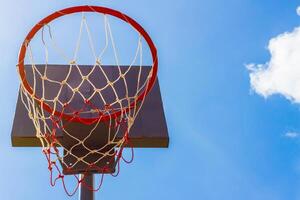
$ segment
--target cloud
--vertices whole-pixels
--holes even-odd
[[[269,42],[268,49],[271,55],[271,57],[269,61],[263,64],[255,64],[253,63],[245,65],[250,72],[250,78],[251,88],[257,93],[265,97],[267,97],[276,94],[280,94],[284,96],[288,99],[296,103],[300,103],[300,27],[296,27],[292,32],[287,32],[279,35],[273,38]],[[300,13],[300,7],[299,10]]]
[[[296,10],[297,13],[300,17],[300,6],[298,6]]]
[[[300,136],[299,133],[293,132],[287,132],[287,134],[286,132],[284,136],[288,138],[294,139],[299,137]]]

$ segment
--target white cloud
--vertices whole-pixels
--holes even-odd
[[[300,17],[300,6],[298,6],[296,10],[297,13]]]
[[[288,138],[295,139],[293,138],[298,138],[299,137],[299,133],[293,132],[287,132],[284,136]]]
[[[273,38],[269,41],[268,50],[270,51],[271,57],[270,61],[269,61],[264,64],[256,64],[252,63],[245,66],[250,70],[250,80],[252,89],[259,94],[265,97],[275,94],[280,94],[284,96],[288,99],[297,103],[300,103],[300,27],[296,27],[292,32],[287,32],[279,35]],[[299,10],[300,13],[300,7]]]

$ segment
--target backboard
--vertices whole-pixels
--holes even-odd
[[[155,85],[145,99],[144,104],[130,132],[129,137],[131,142],[131,146],[135,148],[167,148],[169,144],[169,139],[167,127],[163,109],[163,105],[158,81],[157,79]],[[41,145],[40,141],[36,136],[36,132],[32,122],[29,118],[28,113],[23,104],[19,94],[18,98],[11,135],[12,147],[40,147]],[[54,65],[48,65],[47,68],[49,76],[54,76],[58,77],[63,75],[70,66]],[[76,134],[84,134],[85,130],[83,125],[74,124],[70,129],[70,131]],[[103,66],[106,70],[108,77],[112,78],[116,72],[117,67],[111,66]],[[70,142],[68,139],[64,138],[64,134],[58,131],[57,136],[61,141]],[[73,173],[81,173],[85,166],[79,163],[76,169]],[[90,70],[92,66],[79,66],[82,71]],[[53,85],[46,86],[48,91],[55,90]],[[133,84],[134,78],[128,78],[128,85]],[[41,71],[46,67],[43,65],[36,65]],[[31,73],[27,73],[29,81],[32,81]],[[27,71],[31,69],[31,66],[24,66]],[[114,171],[112,162],[111,168],[109,172]],[[125,71],[128,67],[126,66],[121,66]],[[66,157],[71,163],[72,157]],[[107,162],[110,158],[105,159],[101,162]],[[37,87],[42,87],[42,84],[37,84]],[[105,127],[103,131],[99,129],[99,132],[105,132]],[[103,165],[103,163],[99,163],[99,167]],[[69,173],[64,170],[65,175]],[[147,70],[147,66],[142,68]],[[132,77],[136,76],[133,72]],[[119,135],[120,139],[124,136]],[[77,79],[75,75],[73,79]],[[65,91],[65,95],[67,95],[67,91]],[[78,152],[84,153],[79,150]],[[92,139],[91,141],[96,141]]]

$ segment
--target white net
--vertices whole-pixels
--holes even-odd
[[[73,195],[81,184],[85,184],[84,177],[76,174],[99,173],[103,174],[108,173],[115,175],[119,174],[119,161],[131,162],[132,159],[126,160],[121,156],[125,147],[130,145],[130,131],[143,104],[153,70],[152,63],[147,67],[143,65],[143,36],[134,29],[137,36],[135,51],[130,63],[124,67],[121,63],[108,15],[103,14],[104,44],[100,50],[94,44],[92,32],[88,24],[86,15],[81,13],[79,32],[72,58],[68,57],[61,44],[55,38],[50,24],[44,24],[40,32],[43,51],[44,64],[40,65],[35,62],[36,57],[30,41],[25,41],[28,63],[25,67],[26,79],[33,91],[29,93],[25,86],[21,83],[21,99],[36,130],[36,135],[40,140],[43,152],[48,162],[48,167],[50,171],[51,185],[55,185],[58,180],[62,180],[63,185],[68,195]],[[87,35],[92,61],[92,65],[82,65],[78,63],[82,42],[83,32]],[[65,174],[72,174],[77,184],[73,191],[66,188],[65,181]],[[65,64],[55,65],[51,64],[50,55],[52,50],[63,59]],[[114,60],[115,65],[106,65],[102,62],[110,51]],[[92,190],[97,190],[101,187],[103,176],[101,176],[99,185],[95,187],[85,185]]]

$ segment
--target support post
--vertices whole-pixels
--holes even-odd
[[[88,189],[88,188],[81,184],[80,186],[79,199],[80,200],[94,200],[94,192]],[[94,186],[94,178],[93,174],[89,174],[85,176],[84,180],[86,184],[92,187]],[[83,176],[82,174],[81,176]]]

